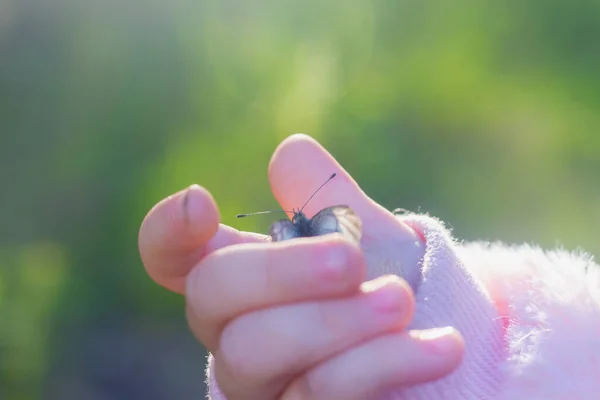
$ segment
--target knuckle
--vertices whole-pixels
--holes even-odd
[[[219,268],[215,268],[215,264],[220,262],[220,254],[209,254],[193,268],[192,268],[187,277],[185,283],[185,293],[186,299],[191,308],[197,316],[211,317],[219,307],[215,307],[214,296],[215,293],[226,295],[224,291],[223,282],[214,272]]]
[[[286,400],[290,399],[317,399],[324,398],[323,394],[328,392],[326,386],[328,381],[324,381],[314,374],[312,373],[308,373],[298,378],[291,387],[290,393],[286,396]]]
[[[229,378],[237,382],[252,382],[257,381],[260,377],[255,366],[256,365],[251,338],[249,338],[237,329],[234,323],[227,325],[224,329],[220,338],[219,355],[219,359],[222,364],[223,369],[226,370]]]
[[[264,262],[259,270],[260,270],[260,278],[258,282],[259,290],[264,293],[268,293],[269,291],[279,287],[280,285],[278,281],[279,280],[278,276],[279,275],[280,264],[278,255],[279,251],[268,251],[273,249],[268,249],[264,254]]]
[[[199,265],[191,270],[186,280],[185,294],[188,305],[193,313],[198,316],[202,315],[207,308],[204,297],[205,291],[202,287],[205,281],[205,272],[202,265]]]
[[[328,302],[316,302],[315,305],[318,322],[322,325],[323,331],[336,336],[344,327],[348,325],[344,313],[339,313],[334,310]]]
[[[296,267],[303,262],[300,256],[296,250],[297,243],[281,248],[270,248],[265,251],[262,260],[262,264],[257,281],[257,285],[256,290],[274,299],[287,298],[298,291],[298,279],[301,275]]]

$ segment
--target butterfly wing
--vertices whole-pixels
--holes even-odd
[[[362,223],[359,217],[352,209],[347,206],[342,205],[339,205],[326,208],[320,211],[311,219],[310,226],[310,230],[311,236],[316,236],[338,232],[343,234],[360,243],[362,232]]]
[[[280,241],[292,239],[300,236],[295,226],[290,220],[283,219],[273,223],[270,228],[270,232],[269,232],[273,242],[278,242]]]

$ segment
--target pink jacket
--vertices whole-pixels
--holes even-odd
[[[549,252],[527,245],[514,247],[501,244],[456,242],[440,221],[424,215],[398,216],[424,236],[426,243],[426,254],[418,270],[402,270],[397,265],[395,273],[406,278],[413,288],[417,304],[411,328],[430,328],[452,325],[462,333],[465,341],[465,353],[461,366],[450,375],[437,381],[406,389],[398,389],[379,400],[443,399],[450,400],[484,399],[513,400],[554,400],[600,399],[600,267],[586,254],[557,250]],[[211,375],[212,359],[210,356],[207,371],[210,400],[226,400]]]

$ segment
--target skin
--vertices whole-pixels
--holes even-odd
[[[451,328],[417,331],[407,330],[413,315],[414,299],[410,284],[411,276],[418,273],[425,246],[421,235],[368,197],[327,151],[312,138],[298,133],[289,137],[278,146],[269,165],[269,179],[273,193],[283,209],[291,209],[302,203],[329,173],[337,172],[338,176],[305,207],[307,217],[332,204],[348,204],[363,220],[362,249],[337,234],[271,243],[263,235],[239,231],[219,223],[219,211],[213,198],[204,188],[194,185],[159,202],[146,216],[139,234],[140,253],[148,275],[165,288],[186,296],[188,323],[194,335],[215,357],[215,377],[227,399],[371,399],[390,390],[438,379],[452,372],[461,362],[463,342],[459,333]],[[380,275],[381,265],[402,265],[406,276]]]

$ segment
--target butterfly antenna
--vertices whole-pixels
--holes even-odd
[[[317,193],[322,188],[338,174],[334,173],[333,173],[310,197],[302,207],[300,210],[301,212],[304,208]]]
[[[235,217],[240,218],[241,218],[254,215],[271,213],[272,212],[276,212],[293,213],[292,211],[280,210],[270,210],[266,211],[258,212],[243,214],[239,214]]]

